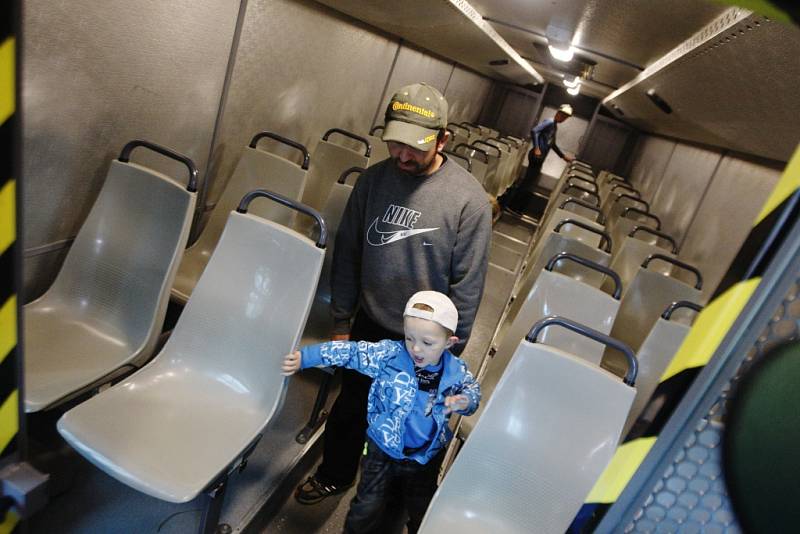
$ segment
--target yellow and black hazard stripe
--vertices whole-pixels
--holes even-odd
[[[778,183],[756,219],[750,232],[708,304],[697,317],[689,333],[662,377],[648,404],[642,413],[647,415],[640,418],[618,449],[608,466],[591,491],[571,528],[570,532],[590,532],[620,495],[655,443],[662,429],[702,368],[707,364],[759,285],[763,274],[783,242],[792,225],[800,216],[800,146],[790,161]]]
[[[4,2],[0,10],[0,460],[17,453],[19,424],[18,373],[18,354],[17,350],[18,330],[17,315],[18,311],[15,284],[17,269],[17,191],[14,173],[16,122],[15,116],[16,104],[16,43],[14,31],[15,18],[15,2]],[[19,520],[12,511],[0,517],[0,534],[14,531]]]

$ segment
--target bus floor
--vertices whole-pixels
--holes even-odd
[[[57,415],[50,415],[48,426],[51,430],[46,447],[36,442],[42,436],[32,433],[31,446],[34,464],[40,469],[51,474],[51,495],[49,504],[31,519],[29,533],[69,533],[122,532],[180,534],[198,532],[204,504],[203,495],[188,503],[176,504],[162,501],[139,492],[109,476],[72,450],[54,431]],[[295,437],[308,419],[322,375],[318,370],[299,374],[290,381],[283,407],[267,428],[243,471],[233,473],[230,477],[220,523],[229,525],[232,532],[240,532],[249,525],[258,523],[259,512],[274,495],[284,479],[314,445],[322,434],[319,429],[304,446],[297,443]],[[326,410],[338,392],[338,384],[331,392]]]

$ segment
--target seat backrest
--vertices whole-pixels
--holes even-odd
[[[460,143],[454,146],[453,151],[456,155],[460,155],[469,158],[471,163],[471,173],[485,189],[488,193],[487,187],[491,187],[491,183],[487,185],[487,177],[489,169],[489,160],[487,152],[481,149],[469,146],[463,143]]]
[[[636,275],[640,268],[642,263],[652,254],[663,254],[671,258],[675,258],[675,254],[665,250],[655,245],[644,242],[634,237],[625,237],[622,245],[613,256],[611,267],[621,278],[624,286],[627,287]],[[671,275],[673,264],[666,262],[657,262],[652,265],[651,271],[666,275]]]
[[[198,279],[215,248],[231,211],[235,209],[240,199],[249,191],[260,188],[266,188],[290,199],[299,200],[303,194],[306,186],[309,164],[309,153],[303,145],[271,132],[260,132],[254,136],[248,146],[244,149],[237,165],[198,239],[184,254],[172,292],[173,298],[180,302],[184,302],[189,298]],[[276,203],[264,202],[254,206],[253,214],[286,226],[293,226],[295,222],[295,211]],[[303,157],[303,162],[299,165],[281,156],[256,148],[261,139],[272,139],[299,150]]]
[[[391,157],[386,144],[380,137],[369,135],[365,137],[370,144],[372,150],[369,159],[369,164],[373,165]]]
[[[632,407],[622,431],[621,438],[625,438],[649,401],[659,382],[690,330],[692,326],[671,320],[672,311],[681,307],[700,311],[700,306],[685,301],[672,303],[657,320],[648,334],[637,353],[637,359],[639,366],[636,385],[636,394]]]
[[[153,349],[165,315],[169,294],[182,254],[187,242],[197,195],[167,176],[148,168],[128,161],[123,155],[137,146],[156,147],[150,143],[134,141],[124,147],[120,160],[112,160],[105,182],[87,218],[78,233],[53,284],[43,296],[32,304],[41,304],[48,301],[69,306],[71,318],[78,322],[87,317],[89,323],[108,325],[110,331],[123,337],[141,353]],[[189,189],[196,188],[196,170],[189,160],[194,179]]]
[[[209,375],[223,377],[257,398],[265,414],[271,415],[279,403],[284,378],[279,371],[282,356],[294,349],[298,343],[313,298],[323,261],[327,237],[323,231],[317,243],[289,228],[246,212],[251,200],[266,193],[257,191],[248,194],[235,212],[231,213],[217,247],[163,350],[151,365],[193,370]]]
[[[614,453],[623,423],[634,396],[634,389],[602,369],[568,353],[544,344],[522,341],[493,393],[485,404],[484,411],[432,500],[419,532],[429,534],[444,532],[475,533],[560,533],[565,531]]]
[[[619,312],[612,331],[612,337],[619,339],[637,352],[648,333],[660,315],[672,302],[679,301],[701,302],[702,279],[695,268],[661,254],[651,255],[651,259],[657,256],[659,261],[669,261],[675,268],[679,264],[694,270],[697,276],[697,284],[692,287],[673,277],[663,275],[648,268],[655,263],[653,259],[645,260],[630,284],[625,288]],[[607,353],[608,358],[604,362],[611,368],[616,369],[612,353]]]
[[[332,186],[346,169],[353,167],[367,168],[371,154],[371,146],[365,138],[338,128],[334,128],[327,131],[319,142],[313,153],[311,167],[307,182],[302,198],[302,203],[317,210],[322,209]],[[356,140],[364,146],[360,152],[342,146],[329,141],[330,136],[337,134]],[[302,219],[303,223],[298,227],[305,231],[308,227],[306,219]]]
[[[537,230],[537,247],[552,232],[560,225],[559,232],[592,246],[596,246],[600,243],[604,229],[603,225],[597,223],[586,217],[566,209],[558,208],[547,218]],[[575,224],[565,223],[563,221],[576,221],[581,223],[581,227]]]
[[[304,193],[309,164],[307,160],[298,165],[280,156],[256,148],[256,143],[264,136],[258,133],[244,150],[236,167],[199,238],[192,248],[198,247],[203,256],[210,257],[222,232],[231,211],[235,209],[241,198],[248,192],[258,188],[265,188],[298,201]],[[252,213],[286,226],[292,226],[296,212],[277,203],[263,202],[254,206]],[[309,155],[303,146],[304,156]]]

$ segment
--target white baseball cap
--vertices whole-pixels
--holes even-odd
[[[573,114],[573,109],[571,105],[567,104],[562,104],[558,109],[558,111],[565,114],[566,115],[571,117]]]
[[[435,322],[452,332],[456,331],[458,320],[458,312],[454,304],[447,296],[442,293],[428,290],[415,293],[408,301],[403,315],[413,317],[421,318]],[[422,303],[425,307],[433,309],[431,311],[426,310],[414,306]]]

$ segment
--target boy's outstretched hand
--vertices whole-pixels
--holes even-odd
[[[301,366],[301,354],[299,350],[294,352],[286,355],[284,358],[281,369],[283,376],[289,376],[300,370]]]
[[[449,396],[445,398],[445,414],[449,414],[449,413],[463,410],[467,408],[469,404],[469,398],[465,395],[462,394],[460,395]]]

